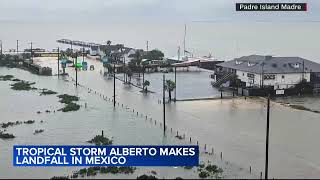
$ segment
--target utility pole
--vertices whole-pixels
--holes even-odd
[[[175,99],[174,97],[174,102],[176,102],[176,95],[177,81],[177,76],[176,78],[177,72],[177,68],[176,66],[174,72],[175,70],[175,84],[176,88],[174,89],[174,93]]]
[[[76,77],[76,88],[78,85],[78,73],[77,60],[77,53],[75,53],[75,63]]]
[[[123,82],[124,81],[125,84],[126,82],[126,67],[125,58],[123,55],[123,68],[124,78]]]
[[[149,41],[147,41],[146,44],[146,49],[148,53],[149,50]]]
[[[126,71],[125,66],[125,56],[123,56],[123,48],[121,48],[121,56],[119,58],[120,63],[121,61],[121,57],[123,59],[122,63],[123,61],[123,78],[124,84],[126,82],[125,79],[126,74],[125,69]]]
[[[163,118],[164,130],[164,134],[166,130],[166,121],[165,106],[165,74],[163,74]]]
[[[270,111],[270,93],[268,97],[267,108],[267,120],[266,135],[266,152],[265,167],[265,179],[268,179],[268,161],[269,145],[269,127]]]
[[[186,34],[187,28],[185,23],[184,34],[184,39],[183,43],[184,47],[184,55],[185,57],[186,49],[186,44],[185,46],[186,42]]]
[[[17,54],[18,54],[19,44],[19,40],[17,40],[16,47]]]
[[[72,56],[73,55],[73,51],[72,46],[73,42],[71,40],[71,47],[70,52],[71,50],[71,57],[73,61],[73,65],[74,63],[74,58]]]
[[[0,47],[1,49],[0,48],[1,51],[0,53],[2,57],[3,54],[3,51],[2,40],[0,40]]]
[[[304,80],[305,76],[305,62],[303,58],[303,64],[302,62],[303,67],[302,67],[303,69],[302,74],[303,72],[302,77],[302,82]]]
[[[113,102],[114,108],[116,105],[116,97],[115,99],[116,93],[116,91],[115,88],[116,90],[115,85],[116,81],[115,70],[115,63],[114,61],[113,71],[114,75],[113,73],[114,79],[113,86],[114,84],[113,91]]]
[[[32,48],[33,43],[31,41],[30,46],[31,46],[30,48],[30,52],[32,63],[33,61],[33,46]]]
[[[143,91],[145,87],[144,81],[145,82],[144,78],[145,68],[143,64],[142,70],[143,72],[142,71],[143,75],[142,77],[143,79],[143,83],[142,81],[143,85]]]
[[[180,61],[180,46],[178,46],[178,61]]]
[[[58,50],[58,65],[57,63],[58,69],[58,78],[60,75],[59,67],[60,65],[60,53],[59,46],[57,50]]]
[[[83,45],[82,52],[82,57],[84,63],[84,54],[85,50]]]
[[[264,62],[262,62],[262,68],[261,81],[261,87],[264,88]]]

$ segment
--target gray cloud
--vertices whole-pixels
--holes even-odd
[[[79,21],[92,22],[125,21],[157,21],[161,20],[166,21],[239,21],[243,20],[256,21],[271,21],[276,19],[294,21],[304,21],[302,20],[315,21],[320,20],[320,2],[317,0],[311,0],[303,1],[309,3],[309,12],[291,12],[287,13],[283,12],[272,13],[268,12],[235,12],[235,2],[241,2],[242,0],[156,0],[0,0],[0,21],[7,21],[30,22],[37,21],[62,22]],[[244,2],[280,2],[277,0],[247,0]],[[285,2],[301,2],[296,0],[288,0]]]

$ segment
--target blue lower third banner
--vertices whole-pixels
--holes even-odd
[[[16,166],[199,166],[199,146],[13,146],[13,165]]]

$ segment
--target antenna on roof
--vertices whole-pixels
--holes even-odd
[[[187,28],[185,23],[184,34],[184,43],[183,41],[184,49],[184,55],[185,57],[186,49],[186,44],[185,46],[186,42],[186,34]]]

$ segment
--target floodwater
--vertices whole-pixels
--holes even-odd
[[[115,144],[121,145],[125,144],[134,145],[161,145],[190,144],[185,140],[174,139],[175,131],[164,136],[160,124],[160,119],[154,118],[150,120],[132,113],[132,107],[136,108],[135,106],[127,105],[123,108],[119,105],[114,109],[111,101],[106,101],[97,94],[93,92],[89,93],[87,89],[83,87],[75,88],[74,83],[66,78],[54,76],[50,77],[38,76],[23,70],[17,69],[0,68],[1,75],[10,74],[20,79],[36,82],[35,87],[40,88],[45,88],[59,92],[79,96],[81,108],[78,112],[67,113],[57,112],[46,113],[45,110],[57,110],[63,106],[55,95],[40,96],[38,91],[15,91],[10,88],[10,81],[1,81],[0,90],[0,100],[1,118],[0,122],[35,120],[36,122],[30,125],[23,124],[7,128],[7,133],[12,133],[17,137],[11,140],[0,140],[0,150],[1,154],[0,159],[0,178],[17,178],[21,177],[30,178],[50,178],[54,176],[70,175],[74,171],[78,169],[74,167],[45,167],[39,168],[23,167],[15,168],[12,164],[12,145],[31,145],[35,144],[48,145],[85,145],[87,141],[104,130],[105,135],[113,138]],[[158,173],[156,177],[165,178],[173,178],[177,177],[190,178],[198,178],[197,169],[189,170],[183,168],[163,167],[141,167],[132,175],[99,175],[94,178],[133,178],[143,174],[150,174],[150,171],[154,170]],[[205,154],[201,154],[201,162],[211,161],[221,167],[225,170],[224,177],[256,177],[256,174],[249,174],[248,170],[244,170],[240,171],[241,167],[226,160],[220,160],[219,155],[212,156]],[[109,81],[99,76],[99,71],[87,72],[92,75],[95,74],[107,83]],[[43,133],[35,135],[32,133],[37,129],[44,129]],[[88,103],[88,107],[84,108],[84,103]],[[41,114],[36,113],[41,110]]]
[[[1,169],[6,174],[0,177],[18,177],[23,174],[27,177],[44,177],[71,173],[72,168],[49,168],[43,169],[17,168],[11,168],[11,145],[16,144],[83,144],[88,139],[104,130],[107,135],[114,137],[116,144],[165,144],[188,143],[169,137],[164,138],[158,123],[162,121],[162,105],[158,103],[159,96],[156,89],[161,86],[153,82],[156,93],[142,94],[138,88],[126,85],[120,81],[116,80],[116,98],[119,103],[134,109],[157,121],[157,125],[146,123],[144,118],[138,118],[129,110],[114,110],[111,102],[106,102],[96,95],[87,92],[88,87],[111,98],[113,94],[113,79],[102,76],[103,70],[102,66],[98,61],[88,60],[89,65],[94,64],[96,68],[94,71],[79,71],[78,80],[81,86],[76,89],[72,83],[58,80],[56,76],[50,77],[40,77],[24,71],[13,69],[9,70],[2,68],[0,72],[4,74],[12,74],[20,78],[37,82],[36,86],[43,87],[61,92],[66,92],[72,94],[78,94],[81,98],[80,104],[88,103],[88,109],[81,108],[81,110],[75,113],[36,114],[36,111],[61,107],[56,97],[52,96],[42,97],[33,92],[27,92],[13,91],[8,88],[7,82],[1,82],[1,100],[0,104],[3,121],[9,121],[35,119],[37,123],[29,126],[23,125],[11,128],[7,131],[16,133],[17,138],[11,141],[1,141],[1,151],[9,155],[0,157],[1,162],[6,162]],[[260,171],[264,172],[266,111],[266,101],[262,99],[249,99],[237,98],[211,101],[194,101],[178,102],[166,105],[167,123],[169,129],[173,128],[173,135],[178,130],[180,134],[185,134],[187,138],[192,137],[193,144],[198,140],[201,150],[206,143],[208,149],[214,148],[217,157],[213,158],[213,162],[225,168],[227,178],[259,178]],[[270,134],[269,177],[280,178],[315,178],[320,176],[320,156],[318,156],[320,145],[314,138],[320,135],[318,128],[320,124],[319,114],[310,112],[297,110],[285,107],[277,103],[271,103]],[[156,170],[162,173],[159,177],[171,177],[175,176],[188,177],[198,177],[193,173],[189,174],[180,169],[165,168]],[[197,88],[210,85],[204,81],[191,89],[184,89],[193,92],[191,96],[198,96]],[[35,136],[31,134],[37,126],[46,129],[44,133]],[[75,78],[75,71],[68,67],[67,71],[71,78]],[[163,74],[150,74],[149,78],[161,79]],[[251,165],[254,173],[250,176],[248,171]],[[224,154],[222,163],[219,156],[220,151]],[[180,73],[180,83],[186,73]],[[38,124],[41,119],[45,120],[43,124]],[[147,172],[147,168],[138,170]],[[187,99],[189,91],[184,95]],[[178,85],[178,89],[184,90]],[[230,167],[225,167],[227,163]]]
[[[189,67],[189,70],[183,69],[178,69],[176,74],[177,84],[176,95],[177,93],[177,100],[190,99],[202,98],[215,97],[220,97],[220,92],[217,88],[213,88],[211,84],[212,79],[210,77],[211,74],[213,74],[213,71],[203,70],[205,69],[199,69],[196,67]],[[162,98],[163,78],[163,73],[159,72],[160,73],[145,73],[145,80],[147,80],[151,83],[147,89],[153,92],[157,92],[153,95],[155,95],[160,99]],[[138,75],[136,74],[131,81],[132,83],[140,85],[141,88],[143,81],[142,78],[142,74]],[[165,79],[175,81],[174,73],[172,72],[170,73],[165,73]],[[230,92],[224,91],[223,94],[225,96],[231,96]],[[118,75],[118,77],[123,79],[123,75]],[[172,98],[174,98],[174,90],[172,93]]]
[[[276,99],[276,102],[287,104],[290,104],[301,105],[312,110],[316,111],[320,111],[320,97],[317,95],[307,95],[309,96],[305,96],[285,97],[281,97]]]

